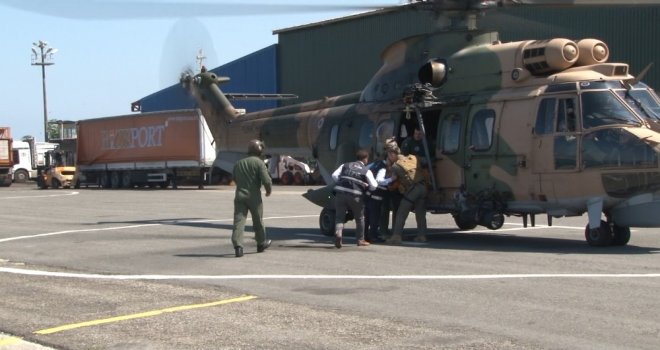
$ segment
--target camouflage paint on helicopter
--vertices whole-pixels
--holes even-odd
[[[330,172],[339,164],[351,159],[358,148],[370,148],[375,156],[382,150],[383,139],[393,135],[402,141],[420,121],[424,128],[431,181],[427,209],[439,213],[451,213],[460,229],[469,229],[481,225],[494,229],[500,228],[506,215],[528,216],[542,213],[554,217],[590,214],[585,236],[590,245],[625,245],[630,237],[630,226],[660,226],[660,221],[651,213],[660,208],[658,158],[660,136],[653,125],[659,122],[660,101],[654,92],[631,76],[625,63],[606,63],[610,52],[603,42],[593,39],[575,41],[559,38],[548,40],[501,43],[496,33],[467,30],[442,31],[410,37],[389,46],[383,53],[383,65],[362,92],[262,112],[238,115],[217,86],[223,81],[209,72],[185,79],[199,99],[209,124],[219,145],[221,164],[228,172],[236,160],[243,156],[246,140],[257,138],[264,140],[271,152],[316,157],[328,184]],[[333,219],[330,192],[329,187],[307,193],[304,197],[324,208],[320,218],[322,232],[331,233]],[[607,221],[600,220],[604,212]]]

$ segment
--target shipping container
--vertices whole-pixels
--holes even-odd
[[[13,177],[12,176],[13,172],[12,171],[13,164],[12,153],[12,141],[10,129],[9,127],[0,127],[0,186],[6,187],[11,186]]]
[[[198,109],[137,114],[82,120],[77,122],[77,164],[81,186],[97,185],[106,188],[128,188],[149,186],[165,188],[171,185],[174,189],[182,180],[195,181],[201,189],[207,179],[208,173],[216,157],[213,138],[204,117]]]

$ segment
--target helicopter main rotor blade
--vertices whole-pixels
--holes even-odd
[[[213,2],[194,1],[196,2],[178,1],[165,2],[142,0],[122,0],[118,1],[96,0],[0,0],[0,4],[31,12],[58,17],[76,19],[145,19],[195,17],[208,17],[271,14],[292,13],[330,12],[335,11],[366,11],[397,6],[390,4],[364,6],[360,5],[314,4],[297,5],[293,4],[259,3]]]
[[[595,6],[618,5],[616,6],[628,5],[632,6],[639,5],[660,5],[660,0],[500,0],[500,4],[507,6],[523,5],[538,6]]]

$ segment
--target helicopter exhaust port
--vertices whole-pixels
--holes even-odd
[[[523,49],[523,64],[526,69],[534,75],[544,75],[550,73],[564,70],[574,65],[577,61],[579,57],[579,53],[578,44],[568,39],[557,38],[549,40],[530,41]]]
[[[609,49],[607,45],[603,42],[599,40],[595,39],[583,39],[577,42],[579,53],[579,57],[575,65],[577,66],[594,65],[592,64],[604,63],[608,60],[609,56]]]
[[[439,87],[443,85],[446,81],[447,77],[447,71],[445,62],[441,60],[433,59],[430,60],[419,69],[418,73],[418,77],[420,81],[424,84],[430,84],[434,87]]]

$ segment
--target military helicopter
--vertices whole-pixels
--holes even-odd
[[[263,140],[271,153],[315,157],[326,183],[333,184],[329,173],[341,163],[352,160],[357,148],[368,148],[376,155],[383,151],[384,140],[393,136],[400,142],[418,125],[424,133],[423,142],[430,175],[427,212],[452,214],[458,229],[469,230],[481,225],[494,230],[501,228],[506,216],[521,216],[526,227],[529,218],[534,227],[536,214],[546,214],[550,225],[553,218],[589,214],[584,236],[590,246],[625,246],[630,238],[630,227],[659,227],[660,189],[659,153],[660,149],[660,97],[650,88],[630,73],[628,64],[608,62],[609,48],[603,41],[587,38],[577,41],[561,38],[502,43],[496,33],[476,29],[476,18],[485,11],[501,6],[526,5],[565,5],[632,4],[628,1],[524,1],[435,0],[402,5],[452,16],[453,28],[410,37],[393,43],[382,53],[383,65],[360,92],[258,112],[239,115],[219,87],[227,79],[208,72],[182,78],[183,83],[197,99],[220,148],[218,156],[220,166],[229,172],[234,162],[244,156],[246,141],[256,138]],[[335,230],[331,186],[307,192],[304,197],[323,208],[319,220],[321,231],[328,236]],[[646,0],[631,3],[656,4],[660,2]]]

